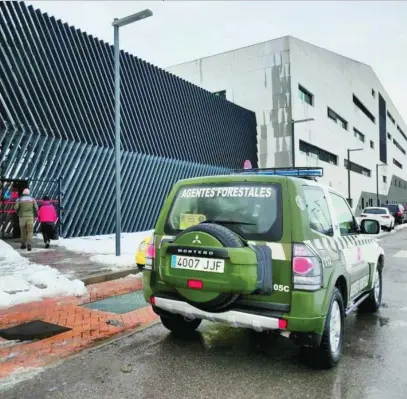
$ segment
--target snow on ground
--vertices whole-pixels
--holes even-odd
[[[79,280],[70,280],[55,269],[48,266],[40,265],[31,262],[26,258],[22,256],[8,244],[0,239],[0,308],[6,308],[17,304],[29,302],[49,297],[54,297],[60,295],[73,295],[77,296],[85,294],[87,291],[83,282]]]
[[[55,245],[59,245],[71,251],[78,253],[91,255],[90,258],[91,261],[109,265],[111,270],[116,270],[133,267],[135,266],[135,257],[138,246],[145,238],[153,233],[153,229],[149,231],[147,231],[132,233],[121,233],[121,254],[118,258],[115,254],[115,234],[73,238],[63,239],[61,237],[58,241],[54,241]]]

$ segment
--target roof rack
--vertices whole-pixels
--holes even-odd
[[[316,180],[316,177],[323,177],[323,168],[313,167],[295,167],[293,168],[263,168],[245,169],[233,170],[232,173],[234,174],[257,175],[276,175],[292,177],[297,177],[306,179],[311,180]]]

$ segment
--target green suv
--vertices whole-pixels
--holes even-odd
[[[321,168],[295,168],[291,169],[253,169],[234,172],[230,175],[194,178],[180,181],[175,184],[164,204],[155,227],[153,239],[146,252],[146,263],[143,270],[144,296],[161,319],[163,325],[174,333],[183,334],[196,330],[203,319],[261,331],[272,330],[295,341],[301,348],[301,352],[320,368],[332,368],[338,361],[342,352],[345,317],[354,310],[374,312],[380,308],[382,293],[382,273],[384,265],[384,252],[374,237],[380,232],[379,222],[365,218],[359,226],[347,202],[341,194],[316,182],[316,177],[324,174]]]

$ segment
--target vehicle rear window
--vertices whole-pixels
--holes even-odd
[[[386,210],[384,209],[374,208],[370,208],[372,209],[366,209],[362,212],[365,214],[387,214]]]
[[[389,209],[392,212],[398,212],[399,208],[398,209],[398,205],[386,205],[385,207]]]
[[[280,184],[243,182],[243,183],[192,185],[182,187],[176,195],[168,215],[165,227],[165,233],[171,235],[176,234],[191,226],[207,221],[223,225],[246,239],[253,240],[278,241],[282,235],[282,197]]]

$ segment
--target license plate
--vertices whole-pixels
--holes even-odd
[[[173,268],[193,270],[200,271],[209,272],[224,273],[224,265],[225,261],[222,259],[202,258],[185,256],[181,256],[173,255],[171,261],[171,267]]]

